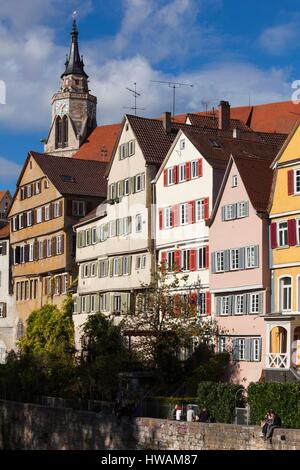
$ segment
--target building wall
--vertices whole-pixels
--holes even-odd
[[[11,288],[10,281],[11,283],[10,262],[10,251],[9,238],[5,239],[0,239],[0,246],[4,243],[6,244],[5,254],[0,254],[0,303],[5,303],[5,317],[0,318],[0,362],[3,362],[4,356],[3,348],[7,352],[14,348],[14,336],[15,332],[14,330],[16,317],[15,308],[12,295],[11,294]]]

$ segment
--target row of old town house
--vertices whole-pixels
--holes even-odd
[[[220,328],[215,347],[220,351],[229,350],[237,367],[231,380],[246,384],[262,377],[279,380],[297,380],[300,362],[300,131],[298,106],[289,102],[233,108],[224,100],[216,111],[173,116],[166,112],[157,120],[125,114],[121,124],[96,126],[97,99],[89,93],[88,80],[78,48],[78,30],[73,22],[70,51],[59,90],[52,98],[52,121],[43,153],[29,152],[18,180],[14,198],[6,191],[0,192],[0,359],[4,363],[8,351],[15,348],[26,327],[26,320],[32,311],[47,303],[61,306],[67,292],[73,292],[76,341],[79,349],[82,326],[89,315],[100,312],[113,315],[116,322],[129,313],[133,314],[139,294],[159,265],[164,265],[167,276],[175,270],[188,276],[188,283],[181,281],[175,294],[194,301],[200,321],[215,320]]]

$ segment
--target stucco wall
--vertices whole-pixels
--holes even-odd
[[[101,416],[91,412],[76,411],[71,409],[52,408],[34,405],[11,402],[0,401],[0,449],[23,450],[61,450],[65,449],[74,450],[134,449],[203,450],[295,450],[300,448],[300,430],[275,429],[272,445],[264,442],[259,436],[260,428],[255,426],[241,426],[226,424],[207,424],[179,422],[149,418],[136,418],[130,422],[124,417],[120,423],[113,416]]]

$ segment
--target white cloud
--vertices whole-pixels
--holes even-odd
[[[271,27],[267,28],[261,35],[259,39],[259,43],[261,47],[271,54],[275,55],[279,55],[288,49],[293,49],[298,46],[299,42],[299,22],[294,20],[286,23]]]
[[[21,170],[21,166],[5,158],[1,157],[0,158],[0,187],[5,187],[5,188],[9,185],[15,182],[19,175]]]

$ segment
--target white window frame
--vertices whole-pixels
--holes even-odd
[[[57,218],[61,216],[60,211],[60,203],[59,201],[55,201],[53,204],[53,218]]]
[[[238,357],[238,361],[245,361],[246,359],[246,338],[237,338]]]
[[[129,190],[129,178],[126,178],[124,181],[124,196],[128,196],[130,191]]]
[[[294,170],[294,194],[300,194],[300,168],[298,168]],[[298,191],[297,189],[298,187]]]
[[[145,269],[146,267],[146,255],[144,255],[142,256],[141,269]]]
[[[232,178],[232,186],[233,188],[238,186],[238,177],[237,175],[233,175]]]
[[[250,294],[250,301],[249,312],[252,314],[261,313],[260,310],[260,293],[255,292]]]
[[[136,270],[140,270],[141,268],[141,256],[137,256],[136,259]]]
[[[97,229],[96,227],[92,227],[91,230],[91,241],[93,245],[96,244],[97,240]]]
[[[218,350],[219,348],[219,353],[227,352],[226,351],[226,339],[227,339],[224,335],[223,337],[219,337],[219,346]]]
[[[135,185],[135,192],[138,193],[136,192],[141,192],[142,190],[142,174],[139,174],[135,176],[135,181],[134,179]]]
[[[245,218],[246,216],[246,201],[242,201],[237,203],[237,218]]]
[[[38,194],[40,194],[41,190],[41,186],[40,181],[36,181],[34,185],[35,185],[35,192],[36,196]]]
[[[116,257],[114,258],[113,259],[113,277],[115,277],[119,276],[119,259],[120,258]]]
[[[56,255],[61,255],[62,253],[62,235],[57,235],[56,238]]]
[[[288,247],[288,222],[286,221],[281,221],[277,223],[277,231],[278,247]],[[282,242],[286,241],[286,243],[282,244],[281,241],[284,241]],[[283,226],[282,228],[283,224],[285,224],[284,229]]]
[[[181,270],[185,272],[190,271],[190,249],[185,249],[181,250]]]
[[[90,313],[96,313],[96,294],[91,294],[90,299]]]
[[[84,217],[86,214],[86,205],[85,201],[73,200],[72,203],[72,214],[73,216]]]
[[[142,231],[142,215],[140,214],[136,214],[135,219],[135,223],[136,233],[141,233]]]
[[[259,362],[260,360],[260,353],[261,343],[260,338],[253,338],[252,341],[253,360],[255,362]]]
[[[206,246],[202,246],[198,248],[197,249],[197,270],[201,270],[206,269]],[[200,257],[202,262],[201,264],[200,262]],[[201,252],[201,256],[200,254]]]
[[[255,246],[247,246],[245,249],[245,265],[246,269],[249,269],[257,267],[255,261]]]
[[[34,260],[34,242],[30,242],[29,245],[29,260],[30,262]]]
[[[195,179],[199,177],[199,162],[198,160],[194,160],[192,161],[191,162],[191,179]]]
[[[52,255],[52,242],[51,238],[49,239],[47,239],[47,248],[46,252],[48,253],[46,253],[47,257],[51,257]]]
[[[164,219],[163,228],[166,229],[172,228],[172,207],[165,207],[163,211]]]
[[[97,273],[97,264],[96,262],[92,262],[91,265],[91,277],[96,277]]]
[[[38,245],[39,243],[38,248],[39,259],[42,259],[43,257],[43,250],[44,242],[40,240],[39,239]]]
[[[178,170],[179,176],[178,174],[178,179],[179,183],[187,181],[186,180],[186,165],[187,164],[183,163],[179,165]]]
[[[195,203],[195,222],[199,222],[204,221],[204,206],[205,200],[203,197],[202,199],[196,200]]]
[[[24,227],[24,213],[20,213],[22,214],[19,214],[18,219],[19,217],[19,229],[23,229]]]
[[[37,224],[42,223],[42,207],[40,207],[36,209],[36,222]]]
[[[45,205],[44,207],[45,221],[49,221],[50,219],[50,205]]]
[[[180,150],[184,150],[185,148],[185,143],[186,145],[185,139],[181,139],[180,142]]]
[[[188,203],[181,203],[179,206],[179,213],[180,221],[180,225],[187,225],[188,223]]]
[[[32,226],[32,210],[31,210],[27,212],[26,215],[26,219],[27,225],[28,227]]]
[[[129,272],[129,256],[124,256],[122,260],[122,274],[127,276],[127,275],[131,274]]]
[[[283,312],[290,312],[292,309],[292,303],[293,299],[292,294],[293,294],[292,289],[292,278],[289,276],[283,276],[278,279],[279,285],[279,294],[280,310]],[[285,289],[288,293],[287,294],[286,293],[288,302],[287,303],[285,308],[284,305]],[[285,287],[283,283],[284,279],[288,279],[290,280],[290,284]]]
[[[234,220],[235,216],[234,218],[234,211],[233,209],[234,205],[232,204],[227,204],[225,207],[225,220]]]
[[[166,252],[167,268],[168,272],[173,272],[173,270],[175,262],[175,251],[173,250]]]
[[[230,269],[231,271],[235,271],[239,270],[239,265],[240,261],[239,256],[239,249],[235,248],[234,249],[230,249]]]
[[[121,295],[118,294],[113,296],[113,313],[117,314],[121,314],[122,312],[122,302]]]
[[[103,312],[107,312],[108,310],[107,294],[100,294],[99,300],[100,304],[99,303],[100,307],[100,311]]]
[[[237,315],[241,315],[245,313],[245,297],[243,294],[239,294],[235,296],[235,314]]]
[[[174,167],[171,167],[167,168],[167,185],[169,186],[174,185],[175,181],[174,180]]]
[[[225,255],[224,251],[219,251],[215,252],[216,270],[216,272],[224,272],[225,264]]]

